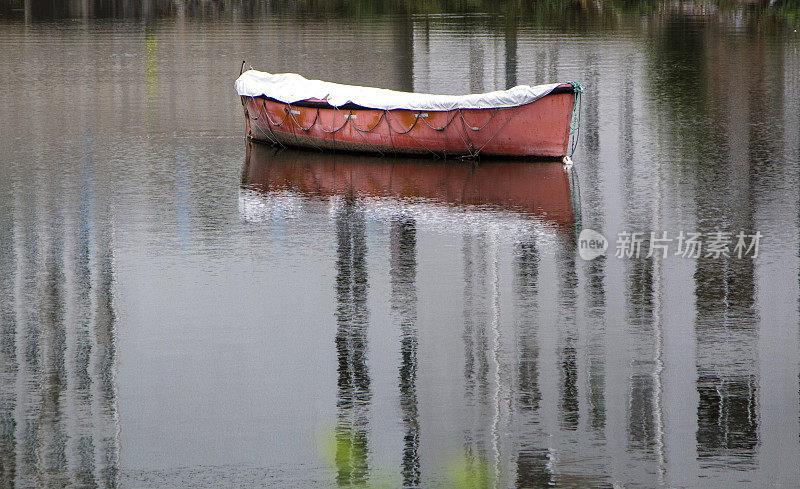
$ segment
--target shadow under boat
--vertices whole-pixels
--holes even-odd
[[[313,196],[325,197],[343,195],[392,198],[404,201],[424,201],[459,206],[508,210],[528,215],[563,230],[573,230],[576,222],[577,190],[572,170],[566,169],[560,161],[483,160],[479,162],[460,160],[434,160],[405,157],[376,157],[343,153],[321,153],[285,148],[281,149],[248,141],[241,185],[247,188],[263,192],[290,190]]]

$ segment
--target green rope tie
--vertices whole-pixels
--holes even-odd
[[[570,130],[569,135],[572,142],[569,155],[570,159],[574,152],[577,146],[580,126],[580,106],[584,87],[578,82],[568,82],[572,85],[575,97],[575,100],[570,118]]]

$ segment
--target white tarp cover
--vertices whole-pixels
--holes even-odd
[[[295,73],[273,74],[249,69],[236,80],[235,85],[238,95],[254,97],[264,95],[286,103],[292,103],[309,99],[325,100],[331,105],[339,107],[349,102],[365,107],[390,110],[395,109],[442,111],[457,109],[513,107],[529,103],[551,92],[558,84],[553,84],[534,86],[521,85],[502,91],[457,96],[402,92],[385,89],[346,85],[316,80],[309,80]]]

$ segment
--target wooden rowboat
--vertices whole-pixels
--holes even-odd
[[[323,150],[475,157],[479,156],[569,158],[577,141],[579,106],[582,89],[578,82],[535,86],[521,85],[508,90],[462,96],[421,94],[346,85],[307,79],[295,74],[272,74],[249,70],[240,75],[236,82],[237,91],[242,101],[246,122],[246,134],[249,139],[280,145],[305,147]]]

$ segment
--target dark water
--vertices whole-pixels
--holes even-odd
[[[0,11],[0,487],[298,487],[366,484],[370,487],[796,487],[800,482],[800,257],[800,40],[794,4],[601,4],[538,3],[528,11],[516,4],[380,3],[142,2],[67,2],[57,5],[10,1]],[[515,85],[576,80],[586,85],[580,141],[571,171],[556,163],[460,162],[320,154],[246,145],[241,105],[232,87],[243,58],[256,69],[407,90],[461,94]],[[667,256],[615,257],[619,233],[681,233],[732,233],[729,256],[682,257],[673,241]],[[578,255],[577,235],[583,228],[599,231],[610,241],[606,256],[587,262]],[[757,257],[737,257],[734,247],[737,233],[762,235]]]

